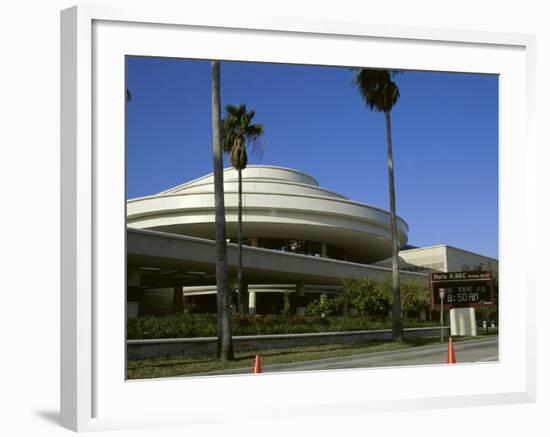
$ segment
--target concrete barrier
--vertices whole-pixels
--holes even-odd
[[[235,352],[259,351],[271,349],[334,344],[344,344],[357,343],[378,340],[391,340],[391,329],[384,330],[375,330],[317,333],[266,335],[244,336],[233,336],[233,343]],[[217,337],[199,337],[197,338],[158,339],[132,340],[127,340],[127,358],[131,360],[179,356],[186,358],[192,358],[204,356],[216,356]],[[429,327],[425,328],[410,328],[404,329],[404,338],[425,337],[434,337],[440,335],[441,327]],[[445,335],[449,335],[449,327],[444,327]]]

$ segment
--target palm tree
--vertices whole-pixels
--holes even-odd
[[[212,119],[213,139],[212,144],[215,202],[216,242],[216,273],[217,295],[217,357],[223,361],[234,360],[229,306],[229,297],[225,217],[223,174],[221,106],[220,99],[220,61],[212,61],[211,65],[212,75]]]
[[[372,110],[385,113],[386,129],[390,208],[390,222],[392,242],[392,287],[393,295],[392,318],[392,338],[396,341],[401,341],[403,337],[399,275],[398,254],[398,241],[395,199],[395,194],[391,129],[391,111],[398,100],[400,95],[398,86],[393,79],[397,71],[369,69],[354,69],[354,81],[367,105]]]
[[[229,105],[226,106],[226,117],[222,123],[222,145],[223,151],[229,154],[232,165],[238,172],[238,229],[237,233],[238,247],[238,275],[237,279],[238,301],[238,312],[242,314],[245,312],[245,293],[243,284],[242,263],[242,171],[246,168],[248,160],[247,153],[247,146],[253,147],[253,151],[259,151],[259,138],[264,134],[264,128],[262,124],[250,124],[255,115],[254,111],[247,112],[246,105],[241,104],[237,106]]]

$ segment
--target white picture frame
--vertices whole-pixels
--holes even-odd
[[[61,12],[62,191],[61,196],[62,265],[61,278],[61,425],[77,431],[133,427],[202,424],[233,420],[234,412],[226,407],[229,393],[247,403],[245,393],[255,390],[265,394],[251,406],[257,418],[373,412],[433,408],[529,402],[535,400],[535,309],[527,304],[535,295],[534,270],[520,253],[531,253],[535,243],[534,191],[535,145],[532,132],[534,91],[534,37],[529,35],[330,22],[245,17],[240,21],[213,16],[196,16],[191,11],[131,10],[106,7],[78,6]],[[340,65],[368,65],[358,52],[366,46],[372,51],[368,66],[408,69],[430,69],[501,74],[499,103],[500,169],[500,362],[480,365],[468,365],[317,372],[277,375],[186,378],[131,382],[124,380],[124,281],[124,236],[125,225],[123,188],[124,172],[124,125],[120,123],[124,104],[124,55],[171,56]],[[248,41],[244,52],[228,48],[228,41]],[[341,388],[351,383],[370,388],[349,393]],[[118,290],[106,306],[107,288]],[[177,396],[183,390],[194,395],[187,400]],[[291,400],[286,396],[291,386],[295,391]],[[447,379],[446,386],[433,382]]]

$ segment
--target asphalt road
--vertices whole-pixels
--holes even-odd
[[[279,372],[310,371],[358,368],[440,364],[446,363],[448,345],[446,344],[434,345],[412,348],[389,352],[368,353],[339,358],[334,358],[294,363],[263,366],[262,373]],[[455,342],[454,346],[457,363],[466,363],[498,361],[498,338]],[[250,369],[233,369],[235,370],[207,373],[211,375],[252,373]]]

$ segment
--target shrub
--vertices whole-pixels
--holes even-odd
[[[375,321],[370,318],[353,316],[327,316],[323,317],[310,315],[306,316],[262,315],[234,315],[232,319],[233,335],[258,335],[349,331],[373,329],[388,329],[392,325],[387,321]],[[157,317],[149,316],[127,320],[127,339],[183,338],[202,337],[215,337],[217,333],[217,321],[215,315],[207,314],[180,314]],[[408,326],[428,326],[431,324],[412,321],[408,323],[405,319],[404,324]]]
[[[306,306],[305,312],[306,316],[315,316],[323,318],[342,314],[344,302],[342,296],[338,296],[331,298],[327,298],[321,297],[313,301]]]
[[[179,338],[205,336],[215,336],[217,333],[216,315],[180,313],[182,314],[171,315],[159,317],[150,316],[128,319],[127,324],[127,338],[132,339],[157,338]]]

